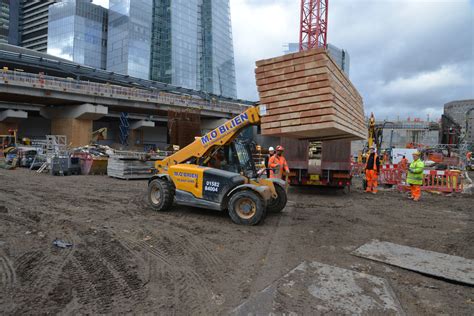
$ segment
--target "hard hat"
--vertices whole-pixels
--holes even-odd
[[[420,156],[422,154],[418,151],[416,151],[411,154],[414,155]]]
[[[277,146],[276,150],[279,151],[284,151],[285,150],[283,146],[279,145],[280,146]]]
[[[268,151],[269,150],[270,151],[274,151],[275,149],[273,147],[269,147]]]

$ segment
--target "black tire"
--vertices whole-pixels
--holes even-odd
[[[173,203],[174,197],[174,188],[172,184],[168,180],[159,178],[151,181],[148,186],[148,201],[153,210],[158,211],[166,211],[170,209]]]
[[[267,210],[270,212],[274,213],[278,213],[282,211],[286,205],[287,203],[287,196],[286,192],[284,188],[277,184],[274,184],[275,189],[278,196],[277,198],[269,200],[267,204]]]
[[[258,193],[251,191],[246,190],[242,191],[239,191],[233,194],[229,200],[228,206],[229,214],[233,222],[237,224],[244,225],[255,225],[259,223],[265,216],[266,212],[264,201]]]

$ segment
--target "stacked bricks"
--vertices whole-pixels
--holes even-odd
[[[257,67],[255,71],[261,104],[265,104],[267,108],[267,114],[262,119],[261,129],[263,135],[278,136],[305,139],[329,140],[334,139],[366,139],[366,127],[364,115],[362,98],[350,81],[331,58],[323,47],[255,62]]]

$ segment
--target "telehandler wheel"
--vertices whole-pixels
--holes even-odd
[[[237,192],[231,196],[228,205],[229,214],[233,222],[237,224],[246,225],[255,225],[259,223],[265,216],[266,212],[263,199],[255,192],[246,190]]]
[[[164,179],[154,179],[149,183],[148,188],[148,201],[153,210],[158,211],[167,211],[172,206],[174,198],[174,188],[168,180]]]
[[[287,195],[285,189],[280,186],[281,185],[275,184],[274,185],[275,189],[278,196],[274,199],[269,200],[267,204],[267,209],[269,212],[276,213],[280,212],[283,210],[287,203]]]

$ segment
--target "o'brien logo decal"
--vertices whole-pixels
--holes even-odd
[[[198,175],[197,174],[182,172],[174,172],[175,177],[176,176],[183,177],[194,178],[198,178]]]
[[[237,128],[245,122],[248,121],[248,113],[243,113],[229,121],[203,136],[201,139],[202,145],[207,146],[218,140],[229,133]]]

